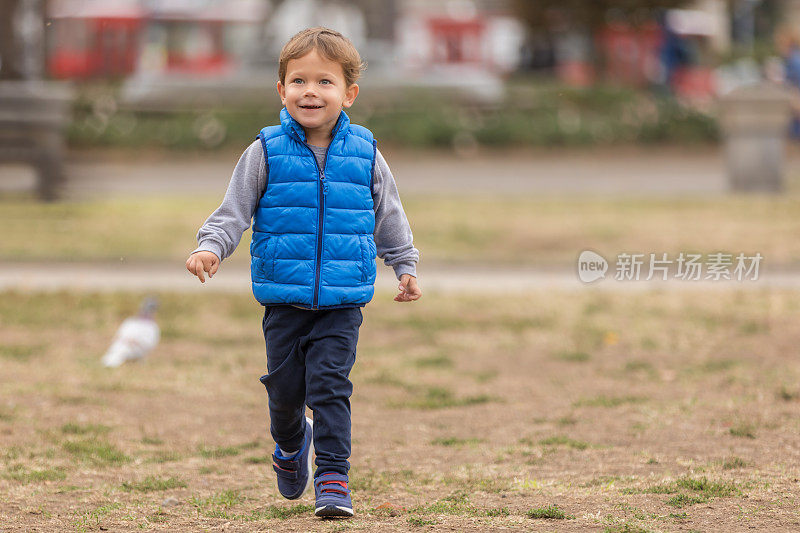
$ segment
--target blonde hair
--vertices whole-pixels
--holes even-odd
[[[357,81],[366,66],[352,42],[337,31],[322,27],[316,27],[303,30],[292,37],[282,48],[279,58],[279,80],[284,84],[288,62],[293,59],[298,59],[315,50],[326,59],[337,62],[342,66],[346,85],[348,87]]]

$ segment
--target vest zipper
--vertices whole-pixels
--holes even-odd
[[[318,189],[318,202],[319,206],[317,245],[315,263],[315,280],[313,289],[312,306],[312,311],[319,308],[318,302],[319,298],[321,267],[321,258],[323,241],[324,225],[324,212],[325,206],[324,201],[325,197],[324,188],[325,170],[327,166],[329,150],[336,132],[334,130],[331,141],[326,149],[325,156],[325,165],[321,170],[315,154],[306,141],[304,144],[310,152],[317,168],[319,176]]]

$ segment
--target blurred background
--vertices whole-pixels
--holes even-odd
[[[245,143],[280,105],[273,92],[279,49],[298,29],[326,24],[350,37],[369,65],[354,117],[373,129],[382,142],[425,147],[593,145],[615,143],[716,141],[719,136],[714,103],[735,87],[761,79],[800,84],[796,31],[800,21],[800,6],[792,0],[605,1],[588,3],[541,0],[344,1],[300,0],[3,0],[2,79],[65,79],[73,89],[66,141],[71,148],[107,146],[120,147],[214,148]]]
[[[286,0],[2,0],[0,55],[0,196],[14,236],[0,244],[4,260],[177,259],[191,248],[191,236],[220,199],[237,158],[263,125],[275,123],[281,105],[275,90],[278,53],[285,40],[305,26],[326,25],[342,31],[360,49],[368,65],[351,119],[372,129],[406,199],[426,265],[492,264],[552,267],[571,274],[575,257],[584,247],[617,253],[637,245],[675,254],[682,248],[727,250],[742,237],[741,201],[750,212],[776,213],[775,201],[791,212],[800,170],[800,153],[792,144],[800,135],[800,2],[789,0],[607,1],[590,3],[537,0],[358,1]],[[800,254],[771,219],[768,237],[752,243],[769,242],[767,264],[789,267],[800,262]],[[71,217],[77,231],[62,235],[63,225],[43,234],[34,231],[46,212]],[[115,221],[134,216],[140,223],[114,229],[85,218],[109,208]],[[689,233],[688,198],[705,200],[691,216],[714,219],[717,223]],[[518,201],[518,219],[500,216]],[[660,217],[646,202],[666,202]],[[480,206],[487,214],[478,220],[468,215]],[[57,206],[40,205],[35,199],[63,201]],[[578,211],[567,205],[592,200]]]
[[[341,531],[311,520],[312,501],[289,507],[274,491],[263,386],[256,380],[265,369],[260,307],[249,294],[249,231],[214,279],[201,286],[183,267],[200,225],[220,203],[237,159],[263,126],[278,123],[277,56],[285,40],[304,27],[327,25],[350,37],[368,64],[350,119],[372,129],[395,177],[422,258],[418,270],[425,297],[410,306],[392,303],[397,281],[381,266],[374,299],[364,310],[358,363],[354,369],[352,487],[363,531],[395,531],[441,525],[448,530],[528,530],[539,519],[563,519],[564,531],[663,531],[693,528],[798,530],[800,366],[797,359],[800,267],[800,0],[0,0],[0,522],[38,530],[138,529],[251,531],[253,520],[279,531]],[[625,253],[675,260],[682,253],[700,255],[705,266],[700,281],[676,280],[677,263],[669,265],[670,282],[649,281],[646,261],[639,280],[614,281],[614,259]],[[713,254],[764,258],[755,279],[714,281],[704,277]],[[582,284],[575,265],[581,251],[593,251],[611,264],[604,280]],[[116,347],[132,335],[139,364],[123,364]]]

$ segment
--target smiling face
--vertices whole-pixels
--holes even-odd
[[[346,86],[342,65],[320,55],[315,49],[302,57],[288,61],[285,80],[277,82],[277,89],[283,104],[291,115],[305,130],[307,142],[319,146],[327,146],[330,142],[332,130],[336,123],[343,107],[348,109],[353,103],[359,91],[357,84]]]

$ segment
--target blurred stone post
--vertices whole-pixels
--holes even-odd
[[[45,28],[48,0],[0,0],[0,100],[0,164],[7,162],[19,162],[28,163],[36,169],[38,177],[36,192],[42,200],[56,200],[64,181],[63,157],[64,153],[64,138],[63,131],[69,120],[73,91],[62,83],[44,81],[45,69]]]
[[[724,138],[724,149],[730,189],[736,192],[781,192],[784,187],[784,153],[790,118],[790,96],[786,89],[774,84],[760,83],[735,89],[722,98],[720,113],[721,125]]]

